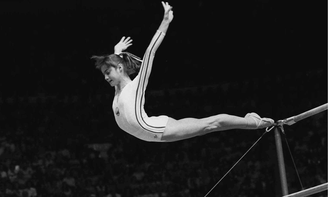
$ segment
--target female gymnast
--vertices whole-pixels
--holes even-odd
[[[167,3],[162,2],[164,10],[164,17],[157,31],[153,37],[146,51],[142,60],[129,52],[122,52],[132,45],[132,39],[123,37],[114,48],[114,54],[102,56],[93,56],[92,58],[96,60],[96,68],[101,70],[107,82],[113,87],[115,87],[115,95],[113,100],[112,107],[117,124],[121,129],[134,136],[144,141],[161,142],[169,142],[181,140],[210,133],[216,131],[220,131],[234,129],[258,129],[270,126],[275,122],[269,118],[262,118],[255,113],[248,113],[245,117],[241,117],[225,114],[220,114],[200,119],[194,118],[186,118],[177,120],[165,115],[149,117],[144,110],[145,97],[145,93],[151,71],[155,53],[164,38],[170,24],[173,19],[173,14],[172,7]],[[130,78],[133,73],[137,74],[135,78]]]

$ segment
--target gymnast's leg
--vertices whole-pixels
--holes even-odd
[[[162,140],[168,142],[181,140],[210,133],[212,132],[219,131],[234,129],[258,129],[267,127],[272,125],[275,122],[269,118],[262,118],[255,113],[249,113],[244,117],[240,117],[232,115],[225,114],[221,114],[204,118],[199,119],[195,118],[186,118],[178,120],[172,119],[174,118],[169,118],[167,125],[162,137]]]

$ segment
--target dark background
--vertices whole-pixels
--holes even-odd
[[[204,196],[212,187],[262,134],[264,130],[247,131],[243,130],[233,130],[215,133],[174,143],[148,143],[135,138],[120,130],[115,123],[111,109],[113,90],[94,66],[90,56],[113,53],[113,48],[122,36],[131,36],[134,41],[128,51],[141,57],[162,20],[163,10],[160,1],[144,0],[95,1],[87,0],[47,0],[0,0],[0,81],[0,173],[14,171],[15,166],[20,166],[22,170],[17,172],[17,178],[0,177],[0,196],[9,190],[16,192],[35,187],[41,197],[73,196],[88,197],[119,193],[122,197],[141,196],[147,194],[162,193],[176,197],[193,197]],[[219,113],[226,113],[241,116],[253,111],[277,121],[327,103],[327,1],[281,1],[277,0],[221,1],[190,0],[186,1],[170,1],[174,11],[174,19],[161,46],[157,52],[148,88],[145,108],[149,115],[166,114],[175,118],[192,117],[200,118]],[[280,184],[273,132],[269,132],[214,190],[210,196],[263,196],[272,197],[281,196]],[[303,184],[307,188],[327,182],[327,111],[285,128],[287,140]],[[302,190],[284,139],[283,138],[289,191],[294,192]],[[23,175],[28,167],[34,171],[27,180]],[[76,181],[74,186],[67,184],[63,179],[72,178]],[[328,196],[325,191],[315,197]]]
[[[159,89],[163,87],[192,86],[206,84],[215,84],[225,81],[232,81],[290,73],[297,71],[306,71],[318,68],[326,68],[326,1],[285,1],[253,0],[251,1],[206,1],[170,2],[174,9],[174,18],[167,35],[157,54],[155,61],[150,89]],[[77,93],[95,91],[105,85],[100,74],[94,68],[94,62],[90,60],[90,56],[113,52],[113,47],[122,36],[131,36],[134,40],[134,44],[129,51],[142,56],[154,33],[161,22],[163,11],[160,1],[144,1],[140,0],[132,1],[90,1],[86,0],[74,1],[27,1],[21,0],[11,1],[0,1],[1,17],[1,55],[2,59],[1,74],[1,94],[14,94],[32,95],[41,92],[51,94],[76,92]]]

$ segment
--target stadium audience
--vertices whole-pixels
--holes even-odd
[[[18,97],[2,97],[0,101],[0,127],[1,131],[0,148],[0,196],[15,197],[176,197],[193,197],[204,196],[214,185],[259,137],[265,130],[252,131],[234,130],[211,134],[174,143],[150,143],[141,141],[119,130],[112,118],[110,95],[105,93],[86,97],[82,95],[49,95]],[[146,109],[151,113],[157,114],[163,112],[178,118],[191,114],[201,116],[222,112],[233,113],[241,115],[252,110],[276,120],[292,116],[320,105],[326,102],[326,93],[321,90],[326,88],[324,70],[316,70],[311,72],[267,78],[261,78],[192,88],[169,89],[149,91]],[[212,196],[237,196],[242,197],[279,196],[280,192],[279,178],[273,133],[269,132],[223,180],[212,192]],[[307,188],[327,182],[327,113],[324,112],[293,125],[285,127],[286,138],[289,145],[304,187]],[[300,191],[301,186],[286,148],[286,168],[289,188],[290,192]],[[314,196],[321,197],[326,196],[326,192]],[[313,84],[321,81],[314,88]],[[291,82],[298,80],[297,85]]]

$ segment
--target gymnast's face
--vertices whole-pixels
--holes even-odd
[[[121,77],[121,73],[119,68],[116,68],[112,66],[107,66],[105,65],[101,67],[101,72],[102,72],[104,76],[106,81],[113,87],[118,85],[120,82]]]

